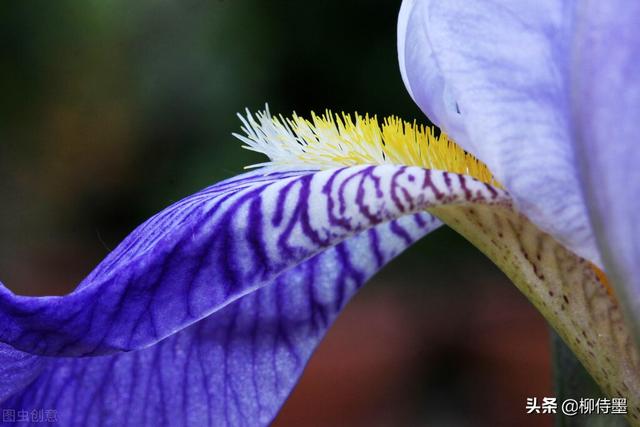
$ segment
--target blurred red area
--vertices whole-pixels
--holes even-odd
[[[356,298],[339,318],[311,360],[301,381],[273,425],[277,427],[303,426],[551,426],[552,418],[547,415],[527,415],[525,409],[526,397],[553,396],[552,387],[548,329],[542,318],[524,298],[504,286],[490,285],[465,300],[455,299],[448,294],[408,298],[392,286],[379,287]]]

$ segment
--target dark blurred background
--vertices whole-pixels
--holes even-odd
[[[403,88],[397,64],[395,27],[399,1],[342,0],[314,2],[228,0],[210,1],[61,1],[1,2],[0,51],[0,279],[15,292],[33,295],[67,293],[137,224],[172,202],[239,171],[261,158],[242,149],[231,133],[239,129],[236,111],[261,109],[267,101],[273,113],[307,113],[311,110],[359,111],[382,116],[393,114],[427,123]],[[274,424],[278,426],[442,426],[551,425],[550,417],[525,415],[525,397],[552,396],[547,327],[541,317],[486,258],[451,230],[442,228],[425,239],[385,269],[348,307],[312,360],[300,384]]]

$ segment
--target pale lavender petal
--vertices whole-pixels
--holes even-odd
[[[398,47],[398,58],[403,81],[412,98],[422,109],[431,122],[445,129],[448,134],[459,144],[468,140],[464,123],[450,85],[445,79],[440,70],[437,57],[432,49],[428,31],[423,24],[424,18],[424,8],[417,4],[422,0],[406,0],[402,3],[398,19],[397,35]]]
[[[92,358],[41,358],[45,366],[37,379],[23,392],[2,404],[3,408],[54,408],[60,425],[71,426],[113,425],[118,426],[262,426],[271,421],[295,385],[311,354],[340,311],[366,280],[406,247],[440,224],[433,216],[422,212],[380,225],[345,241],[284,273],[271,284],[234,302],[216,313],[147,349],[117,355]]]
[[[521,211],[542,229],[554,235],[576,253],[596,263],[601,264],[584,203],[571,141],[569,105],[568,68],[574,2],[551,0],[530,1],[520,0],[471,1],[461,0],[414,0],[411,12],[403,12],[401,19],[409,15],[405,40],[399,43],[407,80],[414,98],[425,112],[460,144],[487,164],[498,180],[510,191]]]
[[[589,207],[607,271],[623,304],[636,325],[636,334],[640,333],[640,226],[638,222],[640,207],[640,147],[638,141],[640,134],[640,3],[617,0],[581,2],[578,10],[572,69],[576,148],[582,168]]]

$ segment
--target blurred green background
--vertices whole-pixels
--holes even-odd
[[[0,239],[0,279],[15,292],[34,295],[67,293],[134,227],[165,206],[212,183],[241,172],[243,166],[261,161],[230,135],[241,127],[235,112],[262,109],[267,101],[273,113],[306,115],[312,110],[357,111],[427,123],[404,89],[397,66],[395,24],[400,1],[347,0],[316,2],[239,0],[199,1],[87,1],[0,2],[0,109]],[[551,396],[547,332],[542,318],[488,260],[455,233],[441,228],[390,265],[354,301],[330,333],[276,424],[281,426],[504,425],[550,425],[551,418],[524,416],[525,397]]]

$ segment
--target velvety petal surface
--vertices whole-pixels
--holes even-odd
[[[400,62],[404,78],[414,99],[429,117],[462,146],[488,165],[495,177],[509,190],[520,210],[543,230],[551,233],[578,254],[601,265],[586,210],[571,140],[568,73],[574,2],[550,0],[531,1],[491,0],[476,1],[456,0],[414,0],[403,3],[398,28]]]
[[[169,207],[136,230],[70,296],[54,298],[26,298],[4,291],[4,315],[11,327],[21,327],[19,335],[5,327],[4,338],[46,356],[36,356],[4,346],[1,356],[4,363],[1,387],[4,409],[53,409],[64,425],[265,425],[271,420],[297,380],[312,351],[341,308],[365,280],[414,241],[441,223],[423,210],[436,204],[505,203],[505,194],[475,179],[421,168],[393,166],[364,166],[321,171],[258,172],[214,186]],[[98,357],[95,349],[123,336],[131,341],[131,332],[145,315],[154,320],[133,351]],[[93,357],[54,357],[45,351],[55,349],[57,355],[91,347]],[[184,302],[201,286],[204,309]],[[95,287],[103,291],[92,299],[71,299]],[[199,257],[195,265],[188,255]],[[82,301],[87,307],[76,307]]]
[[[636,334],[640,339],[640,228],[638,224],[640,185],[640,147],[638,140],[640,131],[640,3],[613,0],[605,2],[584,1],[578,9],[572,68],[573,88],[572,97],[575,121],[576,148],[584,176],[585,188],[597,238],[603,250],[603,256],[607,271],[627,309],[626,313],[636,324]]]
[[[0,341],[24,352],[52,356],[87,356],[139,349],[155,343],[264,285],[286,270],[327,248],[370,227],[406,214],[419,212],[437,203],[447,194],[449,203],[466,203],[466,195],[457,179],[444,184],[447,174],[418,168],[385,165],[343,168],[312,173],[299,171],[252,175],[212,187],[176,203],[142,225],[118,246],[74,292],[64,297],[20,297],[3,288],[0,293]],[[476,188],[486,192],[486,185],[470,178],[465,182],[471,192]],[[443,185],[447,193],[436,189]]]
[[[340,311],[365,281],[391,259],[413,242],[441,223],[428,213],[419,213],[376,226],[321,253],[282,274],[272,283],[228,305],[219,311],[147,349],[115,355],[89,358],[42,358],[38,378],[19,394],[0,405],[6,408],[40,408],[55,409],[61,426],[97,426],[104,425],[127,426],[252,426],[266,425],[271,421],[297,381],[312,352]]]
[[[60,297],[26,297],[15,295],[4,286],[0,286],[0,341],[26,352],[45,355],[93,355],[133,349],[148,345],[205,316],[206,312],[226,304],[267,278],[257,276],[230,290],[237,280],[233,275],[236,259],[226,263],[221,262],[235,242],[233,233],[240,231],[230,223],[246,213],[246,201],[269,185],[287,177],[305,175],[302,171],[247,174],[215,185],[182,200],[151,218],[135,230],[112,252],[99,265],[71,294]],[[245,231],[242,235],[246,241],[249,233]],[[226,271],[231,271],[230,276],[224,276]]]
[[[20,297],[2,287],[0,294],[0,341],[24,352],[50,356],[87,356],[139,349],[155,343],[266,284],[283,272],[327,248],[370,227],[406,214],[419,212],[445,199],[450,203],[462,203],[475,196],[475,190],[487,192],[486,185],[470,178],[465,181],[453,180],[447,174],[418,168],[386,165],[344,168],[311,173],[302,171],[251,175],[212,187],[179,202],[152,218],[136,230],[96,268],[75,292],[63,297]]]
[[[21,352],[5,344],[0,344],[0,402],[4,401],[34,381],[38,376],[44,367],[43,358],[39,356]]]

